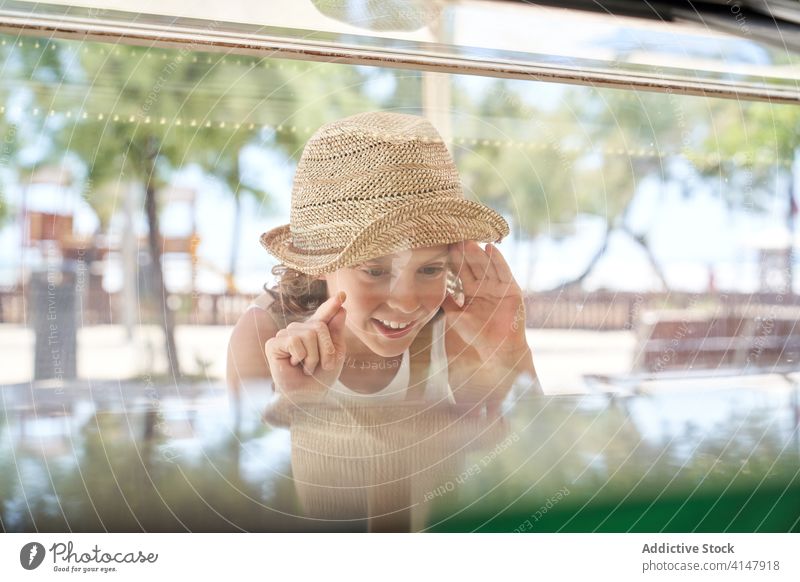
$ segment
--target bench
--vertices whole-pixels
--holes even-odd
[[[731,309],[701,310],[664,310],[644,312],[636,328],[637,341],[632,368],[633,373],[650,372],[731,369],[743,369],[752,368],[766,370],[777,367],[800,367],[800,328],[797,324],[800,317],[800,308],[793,306],[767,306],[759,305]]]

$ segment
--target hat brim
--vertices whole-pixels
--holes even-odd
[[[478,242],[500,242],[510,231],[508,224],[503,217],[485,205],[461,198],[444,199],[438,198],[401,206],[381,216],[368,225],[341,251],[309,254],[294,249],[289,225],[280,226],[262,234],[260,240],[263,247],[286,266],[309,275],[317,275],[328,273],[378,257],[413,248],[421,248],[470,240]]]

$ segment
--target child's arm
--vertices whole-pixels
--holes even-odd
[[[504,399],[514,382],[523,375],[527,374],[526,382],[531,382],[531,391],[535,394],[543,394],[534,365],[531,352],[527,345],[519,354],[488,361],[482,360],[478,352],[463,340],[453,329],[447,331],[445,341],[448,358],[448,378],[457,402],[466,402],[486,401],[492,403],[499,403]]]
[[[243,313],[235,325],[228,345],[226,374],[228,386],[233,392],[238,393],[242,380],[249,378],[267,379],[271,377],[264,348],[266,341],[275,336],[278,330],[275,322],[268,312],[257,300],[254,305]]]

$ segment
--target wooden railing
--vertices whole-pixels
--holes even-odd
[[[616,330],[634,330],[643,313],[667,309],[690,309],[705,306],[732,312],[745,308],[763,306],[800,306],[800,295],[777,295],[773,293],[739,294],[641,293],[600,291],[596,292],[569,291],[530,293],[525,298],[527,327],[539,329],[572,329],[601,331]],[[252,294],[200,294],[170,294],[169,301],[179,325],[233,325],[254,298]],[[82,325],[123,323],[122,294],[94,293],[90,295],[85,294],[79,299]],[[31,318],[25,311],[31,309],[19,289],[0,291],[0,323],[27,324]],[[142,301],[135,309],[135,321],[156,322],[158,313],[157,308]]]
[[[571,291],[557,293],[532,293],[526,296],[526,323],[528,327],[540,329],[574,329],[604,331],[613,330],[634,330],[644,313],[669,309],[679,310],[705,308],[717,310],[721,313],[736,312],[746,309],[773,306],[800,306],[800,295],[780,295],[773,293],[722,293],[696,294],[679,292],[665,293],[599,292],[579,292]]]

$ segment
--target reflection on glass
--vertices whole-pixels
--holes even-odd
[[[539,529],[723,529],[784,531],[796,528],[797,402],[797,240],[798,108],[713,99],[364,67],[4,35],[0,40],[4,74],[0,86],[0,344],[5,358],[0,373],[0,518],[6,531],[44,531],[400,529],[368,520],[398,512],[409,529],[516,529],[557,497],[535,523]],[[334,119],[372,109],[424,114],[435,120],[458,166],[467,197],[492,207],[507,219],[514,234],[500,246],[525,294],[524,330],[546,398],[524,398],[513,388],[497,411],[509,427],[479,446],[473,436],[493,421],[464,419],[461,409],[427,411],[432,402],[410,402],[422,410],[404,422],[379,420],[381,403],[351,425],[341,418],[353,403],[295,403],[316,413],[284,418],[292,433],[261,422],[271,394],[244,373],[238,394],[228,394],[228,346],[233,327],[272,284],[269,261],[257,241],[262,231],[288,221],[291,178],[300,152],[315,128]],[[332,466],[342,450],[389,465]],[[667,503],[675,521],[657,520],[649,504]],[[432,86],[450,97],[437,107],[426,96]],[[480,500],[490,515],[460,511]],[[255,336],[250,343],[257,359],[264,344]],[[337,482],[354,485],[341,500]],[[508,441],[483,467],[481,459]],[[232,418],[225,416],[229,397],[235,403]],[[306,518],[330,511],[332,519]]]
[[[626,88],[632,81],[640,84],[672,82],[674,91],[707,86],[736,98],[740,91],[766,92],[796,101],[797,55],[791,51],[791,34],[781,35],[770,20],[758,22],[753,13],[743,24],[741,11],[688,11],[669,21],[660,20],[648,9],[641,10],[652,19],[631,18],[601,11],[586,12],[513,2],[497,3],[477,0],[393,1],[374,2],[348,1],[280,0],[257,6],[244,2],[196,6],[182,1],[144,4],[133,14],[125,1],[83,0],[81,9],[64,0],[54,0],[48,5],[33,6],[33,2],[5,2],[5,9],[19,22],[46,30],[51,26],[92,32],[105,27],[111,38],[126,29],[138,38],[151,36],[155,42],[174,37],[179,42],[201,42],[243,52],[280,50],[299,58],[349,58],[361,63],[379,63],[389,67],[396,59],[429,67],[448,67],[448,71],[473,70],[485,76],[511,75],[596,84],[615,82]]]
[[[109,405],[100,410],[89,391],[67,390],[60,395],[37,389],[33,403],[25,403],[25,389],[4,387],[5,414],[0,417],[0,520],[5,531],[560,531],[796,531],[798,520],[798,393],[796,387],[768,391],[744,388],[613,398],[598,396],[532,398],[521,385],[512,390],[512,405],[495,417],[461,406],[404,403],[378,406],[303,404],[291,413],[288,430],[262,424],[258,414],[269,395],[250,386],[245,400],[251,407],[236,424],[219,394],[196,392],[193,399],[160,387],[155,394],[129,392],[124,402],[113,386],[97,387]]]
[[[469,451],[494,446],[504,438],[505,426],[502,420],[466,416],[448,407],[390,406],[379,407],[345,405],[305,407],[294,415],[291,426],[292,442],[292,474],[304,515],[319,519],[340,521],[366,519],[370,531],[405,531],[422,529],[426,523],[430,500],[442,490],[451,490]]]

